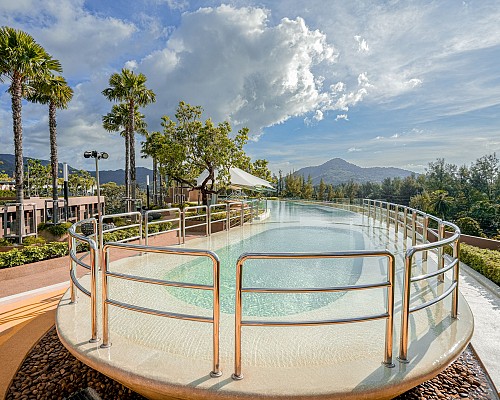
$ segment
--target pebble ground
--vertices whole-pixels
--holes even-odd
[[[27,356],[13,380],[7,393],[6,400],[51,399],[66,399],[72,394],[88,387],[93,388],[103,400],[111,399],[136,400],[145,398],[104,375],[90,368],[73,357],[59,341],[56,331],[52,328],[38,343]],[[474,400],[487,400],[498,399],[498,395],[491,385],[480,363],[476,358],[472,350],[467,348],[457,360],[438,376],[395,398],[399,400],[469,399]]]

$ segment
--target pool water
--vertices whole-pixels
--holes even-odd
[[[294,204],[274,202],[271,207],[272,218],[266,225],[268,229],[255,235],[215,251],[221,260],[220,295],[221,313],[234,313],[235,297],[236,263],[239,256],[247,252],[324,252],[358,250],[365,249],[363,235],[355,230],[331,225],[334,219],[340,220],[351,214],[341,210],[329,209],[325,207],[305,207]],[[310,259],[306,260],[249,260],[244,263],[243,287],[279,287],[283,288],[306,287],[324,287],[350,285],[355,284],[359,278],[363,264],[363,259]],[[305,312],[328,305],[344,294],[344,292],[327,293],[276,294],[268,293],[243,293],[243,314],[247,316],[282,316]],[[212,262],[205,258],[198,258],[173,269],[163,278],[167,280],[212,285]],[[207,309],[212,309],[213,299],[213,292],[171,287],[165,289],[172,295],[188,303]]]

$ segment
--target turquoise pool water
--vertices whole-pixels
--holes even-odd
[[[319,207],[273,202],[271,206],[271,218],[266,225],[269,229],[229,246],[215,250],[221,261],[221,313],[234,313],[236,268],[236,261],[241,254],[247,252],[323,252],[365,249],[363,234],[348,227],[334,226],[331,222],[340,221],[353,215],[344,211]],[[243,285],[254,287],[325,287],[355,284],[359,278],[362,266],[362,259],[320,259],[316,260],[249,260],[244,264]],[[338,299],[343,292],[331,293],[301,294],[265,294],[243,293],[243,314],[249,316],[271,316],[295,314],[322,307]],[[197,259],[180,266],[169,272],[165,279],[169,280],[207,284],[212,284],[212,263],[206,259]],[[173,295],[186,302],[208,309],[212,308],[212,292],[170,287],[166,289]]]

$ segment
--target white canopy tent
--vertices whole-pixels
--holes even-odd
[[[273,186],[269,182],[265,180],[250,174],[238,168],[230,168],[230,187],[234,189],[246,189],[259,191],[270,190],[275,190]],[[206,171],[200,175],[197,180],[197,184],[201,184],[202,181],[207,178],[208,173]]]

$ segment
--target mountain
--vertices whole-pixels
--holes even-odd
[[[125,175],[123,168],[118,170],[101,170],[99,175],[101,184],[110,182],[114,182],[120,185],[124,185]],[[13,176],[13,174],[15,167],[14,155],[10,154],[0,154],[0,172],[5,171],[9,176]],[[141,188],[146,188],[146,175],[150,175],[150,179],[152,182],[152,170],[142,167],[136,167],[136,176],[138,184]],[[68,165],[69,174],[79,171],[69,165]],[[50,164],[50,161],[46,160],[40,160],[43,166]],[[28,160],[33,158],[27,157],[23,157],[24,163],[26,165]],[[61,172],[63,168],[63,164],[59,162],[59,168]],[[95,171],[89,171],[90,174],[95,177]]]
[[[399,177],[404,178],[416,173],[411,171],[393,167],[375,167],[363,168],[339,158],[334,158],[318,166],[303,167],[293,174],[304,176],[306,180],[310,174],[314,185],[319,185],[321,178],[327,184],[338,184],[353,181],[358,183],[371,182],[381,182],[386,178],[391,178]]]

